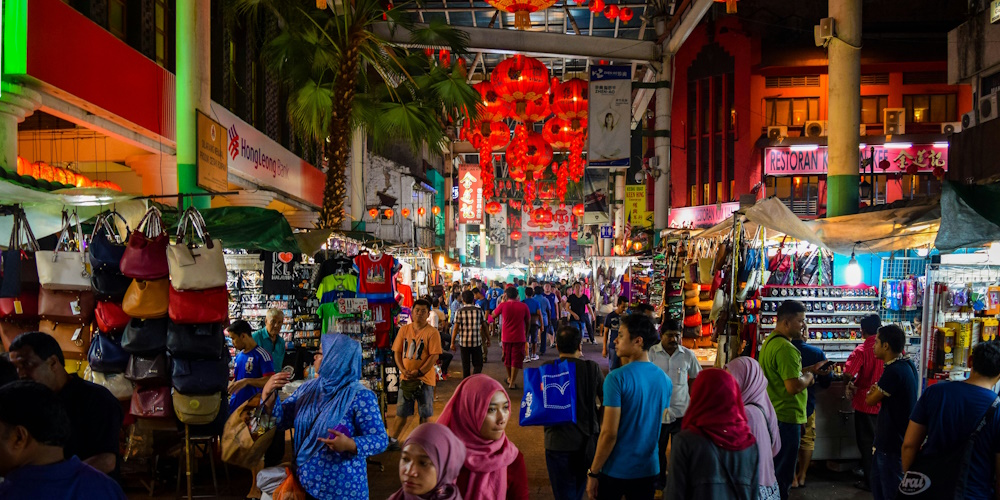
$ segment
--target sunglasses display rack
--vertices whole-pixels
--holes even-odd
[[[845,361],[850,352],[859,344],[864,342],[859,321],[864,315],[880,312],[880,297],[878,288],[861,285],[856,287],[840,286],[766,286],[762,288],[759,318],[759,326],[766,336],[775,328],[778,308],[786,300],[798,300],[806,306],[806,320],[808,327],[808,342],[816,345],[824,350],[831,361]]]
[[[297,280],[292,294],[278,295],[263,294],[263,265],[255,267],[245,265],[229,267],[227,285],[230,293],[229,314],[230,320],[243,319],[250,323],[254,330],[264,327],[267,310],[274,307],[283,311],[284,319],[281,334],[286,341],[291,341],[298,347],[319,348],[320,324],[318,317],[314,314],[319,304],[309,279],[317,265],[296,263],[295,270]]]

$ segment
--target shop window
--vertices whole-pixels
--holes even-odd
[[[778,177],[770,177],[767,181],[766,188],[768,197],[774,196],[780,199],[792,212],[801,217],[814,217],[825,212],[825,205],[821,191],[825,189],[822,181],[825,176],[782,176]]]
[[[108,30],[117,37],[122,40],[126,40],[126,0],[109,0],[108,5]]]
[[[958,120],[957,105],[957,94],[915,94],[903,96],[903,106],[906,111],[906,122],[911,123],[940,123]]]
[[[887,96],[863,96],[861,99],[861,124],[881,124],[883,121],[883,111],[887,106]]]
[[[803,126],[807,120],[819,120],[819,97],[810,98],[773,98],[765,99],[765,107],[766,111],[765,122],[766,126]]]
[[[168,47],[166,34],[167,16],[166,0],[154,0],[155,58],[156,64],[166,68]]]
[[[688,89],[688,118],[695,121],[688,124],[687,178],[689,191],[688,205],[699,205],[730,201],[733,195],[734,159],[735,128],[731,118],[734,98],[733,75],[729,74],[714,76],[691,82]]]

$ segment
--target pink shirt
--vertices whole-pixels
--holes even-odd
[[[870,387],[879,380],[884,370],[884,363],[876,358],[874,352],[874,345],[877,335],[871,335],[849,355],[844,372],[848,374],[856,376],[854,383],[856,391],[852,401],[852,407],[857,411],[869,414],[878,414],[881,403],[874,406],[866,405],[866,396]]]
[[[526,342],[526,326],[530,313],[528,306],[517,300],[507,300],[496,307],[490,317],[490,322],[497,315],[502,315],[501,336],[501,341],[507,343]]]

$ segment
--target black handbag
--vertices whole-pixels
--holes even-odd
[[[124,372],[128,365],[130,356],[122,347],[119,340],[114,338],[112,335],[98,331],[93,337],[91,341],[91,345],[88,354],[88,360],[91,370],[102,373],[120,373]]]
[[[125,377],[131,381],[143,384],[145,386],[149,386],[169,383],[171,378],[170,359],[166,353],[161,353],[152,357],[131,356],[125,371]]]
[[[198,395],[210,394],[228,391],[229,365],[230,360],[228,354],[221,359],[215,360],[194,360],[174,359],[172,369],[172,382],[175,389],[183,394]]]
[[[40,249],[28,223],[26,216],[22,209],[17,209],[14,215],[12,231],[8,247],[2,253],[2,281],[0,281],[0,297],[7,298],[18,298],[22,292],[30,292],[39,290],[39,282],[34,254]]]
[[[96,298],[101,301],[108,301],[121,303],[127,291],[133,280],[115,271],[99,271],[95,270],[92,274],[91,279],[91,284]]]
[[[173,358],[192,359],[217,360],[221,357],[224,350],[227,354],[223,324],[219,323],[189,324],[177,324],[171,321],[168,323],[167,340],[167,349]],[[186,394],[188,391],[181,390]]]
[[[129,323],[122,337],[122,346],[124,350],[132,354],[147,355],[162,352],[166,350],[168,318],[158,318],[145,320],[134,318]]]
[[[124,218],[114,210],[98,217],[95,223],[90,244],[88,248],[90,262],[94,271],[120,273],[119,263],[126,247],[127,238],[130,231]],[[125,226],[124,236],[115,231],[115,217],[122,221]]]

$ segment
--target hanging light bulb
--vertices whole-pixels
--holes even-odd
[[[852,254],[848,264],[845,270],[845,280],[848,285],[853,287],[859,285],[862,281],[862,276],[863,272],[861,267],[857,260],[854,252],[852,250]]]
[[[929,253],[930,250],[929,247],[920,247],[916,249],[916,254],[920,257],[926,257]]]

